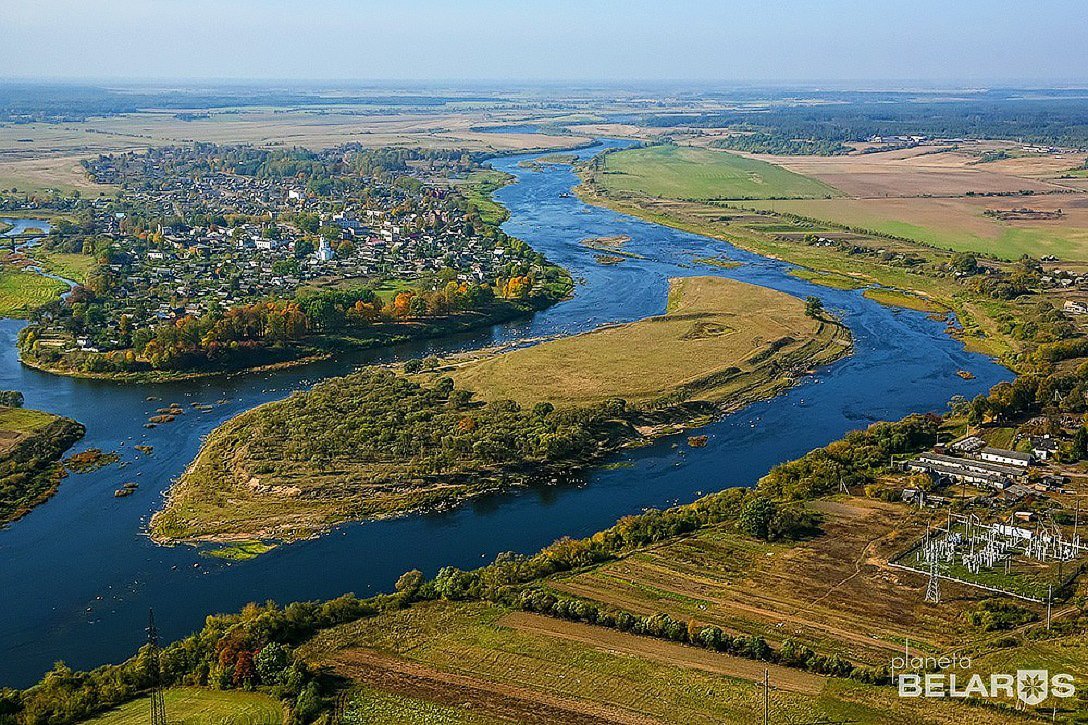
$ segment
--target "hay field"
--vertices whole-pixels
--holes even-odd
[[[77,191],[85,197],[110,196],[117,192],[117,188],[111,185],[99,184],[92,180],[80,163],[87,155],[11,160],[0,154],[0,189],[5,190],[15,188],[22,192],[34,192],[54,190],[67,194]]]
[[[840,653],[855,662],[878,665],[887,663],[909,637],[913,650],[939,652],[967,644],[983,635],[971,629],[962,616],[984,593],[959,587],[945,586],[945,600],[939,608],[924,603],[925,578],[886,567],[889,559],[911,545],[924,530],[926,515],[906,511],[903,507],[860,497],[810,504],[824,515],[823,535],[797,544],[760,542],[725,526],[647,549],[589,571],[553,579],[549,584],[557,590],[611,604],[640,615],[663,611],[680,620],[720,626],[727,631],[761,635],[773,643],[793,636],[822,654]]]
[[[820,181],[796,174],[777,165],[727,152],[694,147],[655,146],[608,154],[598,178],[610,191],[669,198],[698,200],[719,199],[819,198],[839,195],[838,190]]]
[[[165,694],[167,718],[171,725],[280,725],[283,721],[283,708],[278,701],[266,695],[249,692],[208,690],[190,687],[169,689]],[[149,721],[150,703],[149,698],[142,698],[88,721],[88,725],[141,725]]]
[[[501,719],[518,722],[562,722],[574,725],[675,723],[694,724],[758,722],[763,712],[762,676],[765,667],[770,670],[770,700],[773,722],[942,723],[1013,723],[1011,716],[959,703],[899,699],[892,688],[862,685],[590,625],[562,621],[507,610],[487,604],[437,601],[383,614],[324,631],[299,650],[311,664],[331,666],[335,672],[368,689],[435,703],[447,713],[451,706],[460,710],[453,722]]]
[[[1041,196],[1005,198],[914,198],[795,200],[745,202],[746,206],[800,215],[837,224],[915,240],[931,246],[958,251],[973,251],[1004,259],[1016,259],[1025,254],[1037,257],[1052,255],[1067,261],[1088,261],[1088,194],[1062,194]],[[1007,210],[1022,207],[1043,211],[1062,209],[1063,217],[1057,220],[1004,221],[985,215],[986,210]]]
[[[476,111],[453,111],[431,113],[382,111],[369,107],[339,107],[331,109],[282,109],[247,107],[207,112],[207,116],[188,120],[178,119],[176,111],[147,111],[90,119],[81,123],[0,125],[0,157],[8,159],[39,158],[46,155],[75,155],[143,148],[150,146],[193,142],[273,144],[319,148],[357,141],[367,146],[400,145],[474,149],[544,149],[568,147],[585,141],[585,137],[518,133],[487,133],[471,130],[482,123],[518,123],[520,117]]]
[[[745,155],[750,158],[778,165],[792,172],[819,180],[840,190],[851,197],[870,199],[927,195],[934,196],[960,196],[969,193],[1013,193],[1025,190],[1045,193],[1065,190],[1065,186],[1060,182],[1048,180],[1043,177],[1054,176],[1079,162],[1075,157],[1066,156],[1056,159],[1049,157],[1025,157],[980,164],[976,155],[956,150],[938,151],[933,147],[924,146],[894,151],[836,156],[797,156]]]
[[[718,401],[735,391],[739,373],[748,374],[749,384],[768,373],[765,368],[796,356],[808,366],[817,365],[827,352],[842,354],[846,342],[839,337],[838,328],[805,316],[803,301],[783,293],[719,277],[697,277],[672,280],[667,314],[561,339],[464,364],[450,373],[458,388],[473,390],[486,399],[513,399],[526,406],[540,401],[580,405],[617,397],[633,402],[653,400],[682,390],[691,392],[688,399]]]
[[[177,111],[148,111],[89,119],[81,123],[47,124],[0,124],[0,189],[79,191],[85,195],[115,194],[116,188],[93,183],[83,172],[78,161],[99,154],[145,149],[152,146],[185,144],[197,141],[230,144],[239,143],[320,148],[355,142],[371,147],[402,146],[500,152],[563,149],[587,143],[588,137],[517,133],[486,133],[472,129],[485,123],[518,123],[523,115],[454,109],[435,113],[397,112],[366,107],[337,107],[326,108],[280,109],[257,107],[212,110],[204,117],[186,121],[177,118]]]

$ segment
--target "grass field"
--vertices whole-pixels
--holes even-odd
[[[671,284],[667,314],[557,340],[468,363],[451,373],[457,386],[474,391],[486,399],[512,399],[527,405],[544,400],[559,404],[586,404],[616,397],[632,402],[650,401],[685,390],[687,399],[719,401],[765,382],[766,368],[792,363],[811,367],[843,354],[848,343],[841,328],[805,316],[803,301],[779,292],[719,277],[676,278]]]
[[[494,191],[511,182],[513,177],[502,172],[491,170],[479,170],[470,173],[466,182],[460,187],[470,203],[478,208],[482,219],[488,224],[499,224],[507,218],[508,212],[503,206],[493,200],[491,196]]]
[[[609,191],[681,199],[758,199],[781,198],[821,198],[840,195],[836,189],[822,182],[793,173],[779,166],[725,152],[699,148],[668,146],[654,146],[608,154],[598,179]]]
[[[352,699],[345,712],[342,725],[402,725],[408,723],[419,723],[427,725],[502,725],[510,721],[477,713],[467,708],[443,705],[417,698],[386,692],[371,688],[363,688]]]
[[[7,269],[1,269],[0,274],[0,317],[24,317],[32,310],[54,299],[69,288],[63,283],[34,273]]]
[[[56,419],[54,415],[39,411],[23,408],[13,408],[0,406],[0,431],[13,432],[21,434],[29,434],[44,427]]]
[[[1041,198],[1021,197],[997,199],[960,198],[824,199],[751,202],[752,207],[800,215],[841,225],[909,239],[943,249],[978,252],[1004,259],[1016,259],[1025,253],[1035,257],[1050,255],[1069,261],[1088,261],[1088,195],[1061,195]],[[1011,209],[1019,206],[1042,210],[1063,209],[1064,217],[1059,220],[1020,221],[1006,222],[985,215],[986,209]]]
[[[283,719],[282,706],[278,701],[266,695],[236,691],[218,691],[193,688],[175,688],[164,693],[168,722],[172,725],[281,725]],[[149,721],[150,706],[149,699],[144,698],[132,702],[87,722],[93,725],[141,725]]]
[[[524,722],[602,723],[753,723],[762,719],[762,680],[765,667],[770,671],[772,722],[817,722],[826,720],[866,723],[1012,723],[1008,716],[951,702],[936,703],[900,700],[891,688],[867,686],[603,628],[516,612],[485,604],[434,602],[360,621],[323,632],[300,650],[312,663],[332,665],[336,672],[366,687],[438,704],[446,714],[451,706],[475,715]]]
[[[789,271],[791,275],[819,285],[838,289],[851,290],[866,287],[869,283],[854,277],[842,274],[820,272],[802,268]]]
[[[899,290],[883,288],[871,288],[863,292],[864,296],[887,306],[904,308],[928,313],[939,314],[947,312],[947,308],[933,301],[917,295]]]
[[[57,416],[36,410],[0,406],[0,454],[6,453],[19,443],[59,419]]]
[[[34,250],[33,256],[36,261],[40,262],[44,269],[49,272],[81,284],[85,283],[90,274],[96,266],[96,261],[93,256],[76,253],[48,252]]]
[[[67,194],[77,191],[85,197],[111,196],[117,191],[116,187],[96,183],[88,175],[82,166],[80,156],[65,156],[10,160],[0,155],[0,189],[8,189],[15,188],[22,192],[35,192],[54,190]]]

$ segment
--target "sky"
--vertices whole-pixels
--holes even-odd
[[[1088,0],[791,0],[748,2],[697,0],[0,0],[0,78],[91,80],[117,79],[422,80],[618,81],[685,80],[745,83],[834,82],[859,85],[892,81],[946,85],[1006,82],[1064,85],[1088,84]]]

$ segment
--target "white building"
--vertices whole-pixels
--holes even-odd
[[[322,239],[316,252],[315,251],[315,256],[318,260],[323,262],[330,261],[334,258],[334,252],[326,239]]]
[[[1007,450],[988,447],[983,449],[978,453],[981,459],[989,462],[1022,467],[1027,467],[1031,464],[1032,457],[1030,454]]]

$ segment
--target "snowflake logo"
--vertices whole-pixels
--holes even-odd
[[[1027,705],[1036,705],[1047,699],[1049,681],[1048,672],[1044,670],[1018,670],[1017,675],[1017,697]]]

